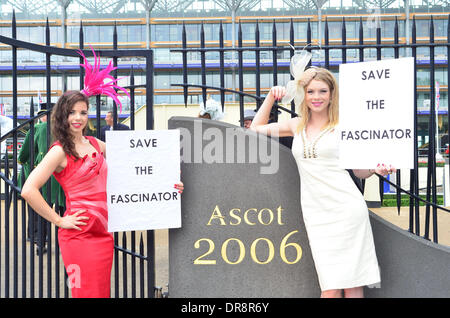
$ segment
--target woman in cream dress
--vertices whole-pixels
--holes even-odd
[[[339,168],[338,129],[338,89],[336,81],[332,74],[326,69],[312,67],[297,75],[294,89],[295,101],[301,115],[284,122],[267,124],[271,108],[275,101],[287,96],[290,87],[273,87],[254,118],[250,129],[268,135],[281,137],[286,136],[294,136],[292,151],[297,163],[301,180],[301,201],[303,216],[322,293],[320,297],[342,297],[342,290],[345,297],[363,297],[363,286],[380,283],[380,276],[369,218],[367,206],[362,195],[345,169]],[[375,169],[365,170],[354,170],[355,175],[360,178],[366,178],[375,173],[383,175],[393,172],[394,168],[379,164]]]

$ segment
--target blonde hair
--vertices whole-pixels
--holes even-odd
[[[328,109],[328,118],[329,120],[326,126],[321,128],[324,129],[331,127],[335,127],[338,123],[339,119],[339,104],[338,85],[336,80],[332,73],[327,69],[315,67],[311,67],[304,72],[301,77],[299,84],[303,86],[304,92],[306,97],[307,91],[306,93],[307,87],[313,79],[326,83],[330,89],[330,103]],[[310,118],[310,109],[307,107],[305,97],[300,105],[298,111],[299,113],[300,121],[297,127],[297,133],[299,133],[307,124]]]

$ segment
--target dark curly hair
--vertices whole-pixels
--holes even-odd
[[[76,103],[81,101],[86,103],[87,107],[89,107],[89,101],[88,97],[79,91],[72,90],[70,91],[66,91],[58,100],[56,104],[53,108],[51,114],[51,130],[54,138],[61,143],[62,146],[65,153],[70,155],[77,159],[80,158],[78,154],[75,149],[74,137],[71,133],[70,128],[68,121],[68,117],[73,107]],[[84,135],[86,128],[86,126],[83,131]]]

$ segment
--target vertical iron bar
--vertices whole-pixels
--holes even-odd
[[[430,193],[432,202],[436,204],[436,146],[435,141],[436,127],[435,117],[436,119],[435,98],[435,79],[434,72],[435,68],[434,63],[434,46],[430,46],[430,103],[429,126],[429,139],[427,177],[427,201],[430,201]],[[430,206],[427,205],[425,220],[425,238],[429,240],[430,218]],[[433,20],[431,16],[429,32],[429,38],[430,44],[434,44],[434,31]],[[435,216],[435,212],[436,208],[433,205],[433,219]],[[433,238],[435,234],[433,231]],[[433,225],[434,227],[434,220]]]
[[[27,289],[26,287],[27,283],[26,262],[27,264],[26,251],[26,204],[25,200],[21,197],[21,222],[22,224],[21,229],[22,233],[21,238],[22,242],[21,247],[21,256],[22,260],[21,265],[22,269],[21,273],[22,285],[21,283],[22,294],[22,298],[26,298],[26,293]],[[25,182],[25,177],[23,172],[21,175],[21,178],[22,186]]]
[[[242,32],[241,23],[239,20],[238,33],[238,63],[239,91],[239,101],[240,105],[239,110],[240,126],[243,127],[244,123],[244,97],[242,94],[244,89],[243,84],[243,55],[242,46],[243,42],[242,41]]]
[[[148,298],[154,298],[155,276],[155,254],[154,243],[155,245],[154,231],[152,230],[147,230],[147,284]]]
[[[394,32],[394,44],[398,45],[399,43],[399,35],[398,20],[396,15],[395,19]],[[399,47],[396,46],[394,49],[395,60],[399,58]]]
[[[143,298],[145,297],[145,282],[144,284],[145,278],[144,259],[142,258],[140,258],[139,263],[140,273],[139,278],[140,276],[140,297]],[[139,247],[139,251],[140,255],[144,255],[144,250],[143,235],[141,232]]]
[[[273,86],[277,86],[278,84],[278,76],[277,55],[277,35],[275,19],[273,21],[272,36],[272,40],[273,52],[272,56],[273,64]],[[278,109],[279,108],[275,107],[273,117],[274,115],[273,119],[276,123],[278,120]],[[275,106],[279,106],[277,102],[275,102]]]
[[[430,135],[430,140],[428,148],[428,153],[427,174],[427,186],[426,197],[426,201],[430,202],[431,200],[431,185],[432,173],[430,167],[432,165],[431,152],[431,133]],[[425,213],[424,238],[428,240],[429,240],[430,215],[430,208],[431,208],[429,204],[427,204],[426,207]],[[431,132],[431,126],[430,128],[431,123],[429,121],[429,132]],[[431,108],[430,110],[430,115],[431,113]],[[416,235],[418,235],[417,232]]]
[[[401,170],[397,168],[396,175],[396,183],[398,187],[396,189],[397,205],[398,215],[400,215],[401,203],[401,189],[400,191],[401,183]],[[398,24],[397,17],[395,17],[394,34],[394,44],[398,45],[399,43],[399,39]],[[396,46],[394,49],[394,53],[395,59],[399,59],[399,48]]]
[[[5,181],[5,191],[4,195],[5,209],[5,264],[5,298],[10,298],[10,256],[9,258],[10,252],[10,224],[9,220],[10,214],[10,208],[9,189],[9,185]],[[9,179],[9,162],[8,153],[6,153],[5,160],[5,177]],[[13,94],[17,92],[13,91]],[[13,61],[14,64],[14,58]]]
[[[80,50],[83,50],[84,48],[84,37],[83,26],[82,21],[80,21],[79,40],[79,46]],[[81,67],[81,64],[83,64],[83,59],[80,55],[79,61],[80,59],[80,72],[79,71],[80,77],[80,90],[82,90],[84,86],[84,69],[85,68]]]
[[[154,70],[153,51],[149,49],[146,59],[146,116],[146,129],[151,131],[154,127],[153,101],[153,91],[154,85],[153,80]]]
[[[58,229],[55,225],[55,254],[54,252],[55,260],[55,298],[60,298],[60,264],[59,257],[60,253],[58,239]],[[59,202],[58,193],[56,193],[55,204],[56,211],[60,216],[61,214],[61,205],[64,204]]]
[[[381,24],[377,23],[376,32],[376,44],[377,56],[377,60],[381,60],[381,30],[380,25]],[[383,203],[384,191],[384,180],[383,182],[380,178],[380,192],[381,204]]]
[[[184,101],[185,107],[187,107],[188,97],[188,90],[187,86],[188,76],[187,69],[188,71],[187,64],[187,46],[186,31],[184,22],[183,21],[182,36],[182,44],[183,52],[182,50],[183,68],[183,89]]]
[[[398,215],[400,215],[401,201],[401,192],[400,188],[397,188],[396,189],[396,195],[397,207]],[[396,174],[396,185],[399,187],[401,186],[401,173],[400,169],[397,169]]]
[[[431,74],[430,78],[431,98],[431,109],[433,110],[431,116],[429,116],[433,118],[432,123],[433,130],[430,134],[430,138],[433,142],[432,151],[432,201],[436,206],[437,203],[437,196],[436,165],[436,155],[438,147],[436,143],[435,135],[438,134],[438,127],[435,118],[437,113],[436,105],[435,74],[435,53],[434,46],[430,46],[430,70]],[[433,205],[433,242],[438,243],[437,212],[437,208]],[[433,17],[431,14],[430,27],[430,44],[434,44],[434,24]]]
[[[224,113],[225,97],[225,93],[223,89],[225,88],[225,81],[224,52],[224,38],[222,21],[220,21],[219,38],[219,43],[220,51],[219,49],[220,67],[220,84],[221,90],[220,89],[221,100],[222,110]]]
[[[343,16],[342,21],[341,36],[342,42],[341,40],[342,46],[346,46],[346,26],[345,19]],[[342,51],[342,63],[344,63],[344,65],[347,61],[346,48],[343,48]]]
[[[18,278],[19,274],[18,265],[18,225],[18,206],[17,202],[18,198],[17,193],[12,187],[11,190],[13,193],[13,247],[14,245],[13,254],[13,260],[14,268],[13,279],[13,283],[14,289],[13,287],[14,298],[18,298]],[[13,159],[13,174],[14,184],[17,185],[17,155]],[[16,143],[17,145],[17,138],[15,138]]]
[[[255,74],[256,84],[255,91],[257,97],[261,96],[261,80],[260,59],[260,50],[256,49],[258,50],[255,50]],[[255,36],[255,47],[258,48],[260,47],[260,40],[259,23],[260,22],[256,21]],[[257,98],[256,103],[256,108],[258,111],[261,105],[261,100]]]
[[[364,42],[364,35],[363,26],[362,17],[360,17],[359,32],[359,46],[360,44],[359,53],[359,61],[362,62],[364,61],[364,50],[363,46]]]
[[[200,51],[201,61],[201,72],[202,86],[203,84],[202,91],[202,96],[205,109],[206,109],[207,91],[206,87],[205,89],[206,83],[206,62],[205,45],[205,41],[204,26],[202,22],[201,26],[200,35],[200,46],[202,50]]]
[[[29,205],[27,205],[28,211],[29,225],[30,245],[29,251],[30,263],[29,267],[30,273],[30,298],[34,298],[35,282],[35,259],[34,254],[35,230],[36,220],[38,216]],[[35,132],[34,121],[30,121],[29,136],[29,156],[30,174],[34,167],[34,162],[35,158],[34,153],[34,140]],[[33,98],[31,98],[30,112],[29,113],[30,119],[34,117],[34,105]]]
[[[312,36],[310,20],[308,17],[307,28],[307,37],[306,50],[309,52],[311,52],[311,48],[308,46],[312,45]],[[311,59],[308,63],[308,67],[310,67],[312,65],[312,61]]]
[[[115,298],[119,298],[119,258],[118,251],[115,247],[114,250],[114,296]],[[117,246],[118,244],[118,234],[116,231],[114,234],[114,245]]]
[[[377,21],[376,36],[376,44],[377,56],[377,60],[381,60],[381,52],[382,48],[381,43],[381,27],[379,22],[378,24],[378,18],[375,20]]]
[[[115,131],[117,129],[118,115],[117,104],[113,99],[113,127]],[[118,44],[117,25],[115,21],[114,25],[113,34],[113,49],[115,52],[118,48]],[[116,69],[113,72],[113,76],[116,80],[117,78],[117,68],[118,62],[117,64],[118,59],[115,53],[114,52],[113,61],[113,65]]]
[[[101,95],[97,95],[95,96],[96,98],[96,136],[99,140],[100,138],[101,128],[100,124],[101,116]]]
[[[135,84],[134,69],[132,65],[131,69],[130,80],[130,129],[133,130],[135,129],[135,90],[134,86]]]
[[[278,78],[277,59],[277,36],[276,25],[275,20],[273,20],[272,37],[272,44],[273,48],[272,52],[273,52],[272,56],[273,66],[273,86],[276,86],[278,83]]]
[[[27,236],[32,236],[30,232],[27,233],[27,204],[25,200],[21,198],[22,214],[22,298],[26,298],[27,288],[27,260],[26,253],[27,249],[26,248]],[[32,118],[32,114],[34,114],[34,106],[33,97],[31,97],[30,104],[30,109],[29,113],[30,115],[30,119]],[[34,259],[33,250],[34,242],[33,244],[34,238],[29,237],[30,241],[31,251],[30,256],[30,260]],[[35,128],[32,121],[30,123],[30,129],[29,136],[33,138],[31,138],[30,142],[34,139],[34,129],[31,131],[31,127]],[[21,180],[22,187],[25,182],[25,177],[24,168],[22,168]],[[29,269],[32,270],[31,261]],[[30,215],[28,215],[28,219],[30,219]]]
[[[147,117],[146,126],[147,130],[153,130],[154,126],[153,119],[153,76],[154,72],[153,51],[149,50],[146,59],[146,71],[147,69],[146,78],[146,99],[147,103],[146,112]],[[148,296],[153,298],[153,289],[155,285],[155,258],[154,235],[154,230],[147,230],[147,255],[148,259],[147,268],[147,280]]]
[[[65,271],[65,266],[64,269],[64,285],[63,283],[64,289],[64,298],[69,298],[69,288],[67,283],[68,279],[68,275],[66,269]]]
[[[325,38],[325,68],[328,69],[329,69],[329,59],[330,49],[328,48],[329,42],[329,31],[327,18],[326,16],[325,23],[325,28],[324,32]],[[322,43],[318,44],[321,45],[321,44]]]
[[[45,235],[41,236],[42,241],[41,243],[42,247],[40,252],[42,255],[46,244],[45,243],[47,240],[47,296],[51,299],[52,271],[52,258],[51,260],[52,252],[51,247],[52,243],[51,234],[51,223],[43,219],[45,228],[46,228]],[[50,53],[46,53],[46,92],[47,98],[46,102],[47,106],[47,128],[46,135],[47,141],[46,148],[48,152],[50,144],[51,136],[50,131],[51,119],[48,112],[51,108],[51,57]],[[49,205],[52,206],[51,193],[52,193],[51,184],[51,179],[50,177],[46,183],[47,196],[46,200]],[[46,45],[50,47],[50,30],[49,23],[47,17],[46,28]]]
[[[379,182],[379,187],[380,203],[382,207],[384,196],[384,179],[383,181],[380,177]]]
[[[123,289],[123,293],[122,297],[125,298],[129,297],[128,296],[127,289],[128,289],[127,276],[127,254],[126,252],[122,252],[122,279]],[[126,251],[127,247],[126,232],[122,232],[122,246]]]
[[[136,258],[135,253],[136,247],[135,249],[136,241],[136,232],[132,230],[131,235],[131,250],[132,254],[131,259],[131,288],[132,298],[136,298]]]
[[[412,232],[413,225],[412,220],[413,222],[413,215],[415,203],[416,199],[415,199],[410,196],[409,199],[409,226],[408,231],[411,232]],[[411,169],[410,172],[410,193],[416,194],[415,189],[416,188],[415,181],[416,171],[415,169]],[[415,113],[414,117],[418,116]]]
[[[412,53],[414,60],[414,157],[414,169],[415,173],[414,178],[414,194],[419,197],[419,178],[418,155],[418,147],[417,143],[418,137],[418,124],[417,101],[417,49],[414,45],[412,48]],[[419,201],[415,198],[414,221],[413,223],[413,216],[414,215],[410,214],[410,226],[409,231],[414,233],[414,222],[415,224],[415,234],[420,236],[420,208]],[[412,35],[411,43],[416,45],[416,29],[415,16],[413,16]]]
[[[290,22],[290,45],[293,47],[295,47],[295,43],[294,28],[293,20],[291,17]],[[291,101],[291,109],[292,113],[291,114],[291,118],[296,117],[294,114],[295,112],[295,102],[293,101]],[[290,51],[290,59],[292,58],[295,53],[295,50],[291,48]],[[291,73],[290,75],[290,80],[293,80],[294,78]]]
[[[17,221],[16,217],[17,209],[17,193],[13,190],[14,194],[13,211],[13,253],[13,294],[16,299],[18,295],[17,288],[18,265],[17,262],[18,258],[17,251]],[[13,127],[17,127],[17,74],[17,47],[12,47],[13,53],[13,117]],[[17,174],[16,176],[17,168],[17,131],[15,131],[13,135],[13,177],[13,181],[16,186],[17,184]],[[13,19],[13,32],[12,37],[16,40],[16,19],[14,14]],[[5,255],[9,258],[9,253]],[[9,211],[9,205],[8,208]]]
[[[119,253],[117,249],[114,249],[114,286],[115,298],[119,298]],[[113,114],[113,129],[116,130],[117,128],[117,122],[118,118],[117,109],[117,105],[115,101],[113,101],[112,116]],[[113,32],[113,50],[116,51],[118,46],[117,25],[115,20]],[[118,238],[118,234],[116,231],[114,234],[114,245],[119,246]],[[113,58],[113,63],[114,67],[117,67],[117,58],[115,52]],[[115,69],[113,77],[117,80],[117,69]]]

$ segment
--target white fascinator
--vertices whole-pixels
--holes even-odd
[[[206,103],[200,103],[200,115],[203,115],[207,113],[209,114],[212,120],[219,120],[223,118],[224,117],[224,113],[222,112],[221,105],[220,103],[211,98],[207,98]]]
[[[299,107],[304,98],[304,91],[303,84],[304,80],[303,80],[302,76],[305,71],[305,68],[309,62],[313,54],[305,50],[299,51],[301,52],[296,52],[292,57],[290,63],[290,72],[294,79],[288,82],[286,86],[286,94],[282,99],[281,103],[287,104],[294,100],[296,107]]]

